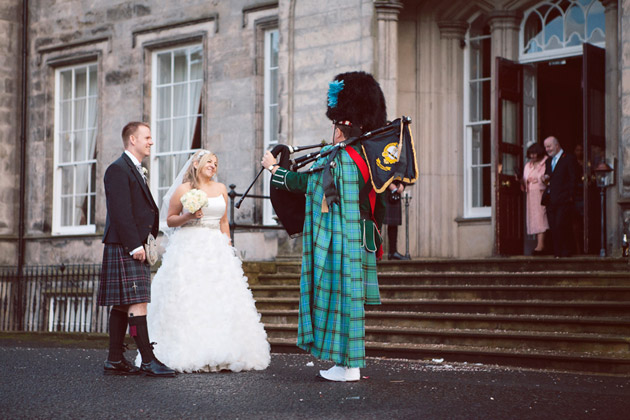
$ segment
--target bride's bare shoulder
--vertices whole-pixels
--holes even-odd
[[[225,184],[217,182],[217,188],[223,193],[227,192],[227,188],[226,188]]]
[[[211,188],[213,192],[221,194],[227,193],[227,190],[225,185],[219,182],[214,181],[211,185]]]
[[[173,197],[178,199],[180,197],[184,194],[192,189],[191,183],[189,182],[184,182],[178,187],[177,188],[173,194]]]

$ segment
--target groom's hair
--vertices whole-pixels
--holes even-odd
[[[125,148],[128,146],[130,136],[135,134],[140,126],[143,126],[150,129],[150,126],[144,122],[140,122],[134,121],[126,124],[122,131],[122,136],[123,144]]]

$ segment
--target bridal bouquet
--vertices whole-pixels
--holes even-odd
[[[191,213],[194,213],[203,207],[208,201],[207,195],[204,191],[197,189],[191,189],[182,196],[180,200],[184,208]]]

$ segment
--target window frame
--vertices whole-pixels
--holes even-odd
[[[562,10],[559,6],[560,0],[546,0],[538,3],[524,12],[519,29],[519,63],[525,63],[570,57],[582,55],[582,45],[567,46],[573,36],[577,34],[579,39],[583,43],[590,43],[601,48],[605,48],[605,42],[591,42],[595,32],[599,31],[601,36],[605,39],[606,35],[604,22],[603,33],[598,27],[590,33],[583,36],[574,32],[570,34],[569,39],[565,39],[566,34],[565,28],[566,16],[567,10],[575,6],[586,12],[585,22],[588,22],[588,16],[596,2],[605,9],[600,0],[594,0],[586,6],[581,6],[574,0],[570,0],[573,4],[566,10]],[[543,16],[539,13],[538,9],[545,6],[558,11],[562,16],[562,28],[563,38],[558,40],[562,47],[547,50],[546,47],[552,41],[547,41],[547,44],[542,46],[542,51],[532,52],[526,53],[525,36],[526,26],[530,16],[535,15],[543,19],[542,33],[544,33],[547,14]]]
[[[270,74],[273,69],[276,70],[276,89],[278,90],[279,86],[279,73],[280,69],[278,59],[279,57],[276,58],[276,64],[275,68],[271,67],[270,62],[271,35],[275,34],[278,43],[279,45],[279,28],[276,26],[263,29],[264,37],[264,50],[263,57],[264,77],[263,87],[264,85],[263,118],[263,150],[269,150],[279,143],[279,133],[275,132],[275,141],[272,137],[271,116],[270,107],[272,107],[270,95],[270,82],[271,84]],[[264,225],[278,225],[276,215],[270,200],[263,200],[263,216],[262,220]],[[270,192],[270,174],[265,170],[263,186],[263,196],[269,196]],[[276,111],[275,110],[279,122],[279,101],[275,103]],[[278,98],[278,91],[276,91],[276,98]]]
[[[178,51],[199,48],[202,54],[202,70],[201,79],[190,80],[190,63],[188,63],[187,74],[188,78],[186,82],[187,88],[188,102],[190,99],[190,91],[191,83],[201,81],[200,97],[201,103],[201,112],[196,114],[190,113],[185,114],[187,119],[195,116],[201,120],[200,134],[203,132],[205,110],[204,101],[204,95],[206,82],[205,77],[206,72],[205,57],[206,53],[203,42],[199,41],[166,46],[162,48],[155,48],[150,50],[151,58],[151,81],[150,85],[151,93],[151,111],[150,116],[152,136],[157,144],[152,149],[150,158],[151,174],[149,182],[152,193],[156,199],[156,204],[161,207],[160,189],[167,191],[173,181],[167,185],[160,187],[160,168],[159,157],[168,156],[186,155],[187,158],[199,150],[203,142],[200,137],[199,147],[193,147],[192,143],[189,148],[176,151],[159,152],[159,132],[158,123],[167,119],[163,119],[158,118],[158,87],[170,86],[172,87],[182,82],[172,82],[168,84],[159,84],[158,71],[158,56],[169,51],[171,54],[171,75],[173,70],[173,63],[172,54]],[[168,119],[173,120],[173,95],[171,95],[171,111]],[[171,122],[169,141],[173,134],[173,125]],[[183,168],[179,168],[172,177],[175,178],[177,174]],[[191,141],[194,137],[194,133],[192,133]]]
[[[53,195],[51,235],[83,235],[96,233],[96,219],[97,191],[96,180],[92,178],[96,172],[99,129],[99,104],[100,100],[99,77],[100,70],[98,60],[93,60],[62,66],[54,68],[54,101],[53,160]],[[61,74],[71,69],[72,73],[71,115],[70,130],[72,137],[75,131],[76,71],[82,69],[86,69],[86,94],[85,98],[86,106],[86,123],[89,123],[89,98],[95,98],[96,111],[94,128],[82,127],[84,131],[94,130],[94,157],[90,159],[67,162],[61,162],[61,129],[62,107]],[[79,164],[88,164],[93,166],[88,172],[87,192],[79,195],[94,196],[94,200],[87,199],[88,210],[87,215],[88,219],[93,212],[92,222],[84,225],[72,225],[66,226],[62,225],[63,214],[62,209],[63,188],[62,183],[62,168]],[[90,81],[90,71],[93,66],[96,77],[96,96],[91,96],[89,91]],[[77,198],[76,183],[76,175],[73,179],[73,189],[72,196]],[[90,191],[90,185],[94,185],[94,190]]]
[[[488,77],[471,80],[471,74],[470,70],[471,64],[471,41],[479,40],[480,41],[492,38],[491,34],[470,37],[470,28],[466,34],[466,48],[464,60],[464,111],[464,131],[463,135],[464,143],[464,172],[463,176],[464,180],[464,205],[463,218],[489,218],[492,214],[492,205],[480,207],[473,207],[473,177],[472,173],[473,169],[473,149],[472,145],[473,139],[473,127],[486,125],[491,126],[491,117],[487,120],[471,121],[470,92],[470,81],[487,82],[492,83],[492,74]],[[492,158],[487,164],[478,165],[475,167],[488,167],[492,168]],[[492,180],[486,187],[492,189]]]

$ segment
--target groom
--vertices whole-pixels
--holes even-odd
[[[146,182],[146,178],[141,162],[143,158],[150,155],[150,149],[153,143],[149,126],[142,122],[130,122],[123,128],[122,137],[125,150],[121,157],[111,164],[107,169],[104,177],[107,211],[107,217],[103,241],[105,245],[97,301],[100,306],[112,306],[109,321],[109,354],[104,366],[104,375],[131,375],[142,374],[158,377],[175,377],[175,372],[155,358],[149,338],[146,319],[147,305],[150,300],[150,289],[151,275],[143,245],[150,233],[157,237],[159,226],[159,212]],[[140,370],[124,358],[124,342],[127,326],[135,341],[142,358]]]

